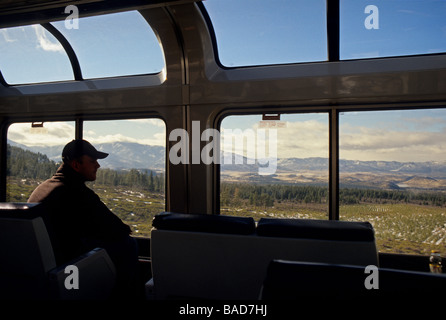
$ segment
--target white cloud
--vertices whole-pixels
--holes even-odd
[[[84,138],[94,144],[104,143],[123,142],[140,143],[138,144],[165,146],[166,142],[166,137],[165,130],[160,130],[160,128],[165,129],[165,122],[159,119],[129,119],[125,120],[119,120],[115,121],[99,122],[98,125],[94,124],[90,126],[89,122],[89,129],[84,131]]]
[[[52,42],[52,40],[48,37],[48,33],[46,32],[44,28],[39,25],[34,25],[32,26],[35,32],[37,39],[38,44],[38,48],[40,48],[46,51],[65,53],[65,51],[62,45],[58,42]]]
[[[328,123],[315,120],[306,120],[308,121],[294,122],[287,122],[286,128],[279,128],[277,133],[278,139],[278,157],[294,157],[298,158],[319,157],[328,157],[328,145],[329,141],[328,136]]]
[[[257,132],[258,126],[256,123],[252,128],[244,129],[240,129],[243,135],[236,136],[232,142],[224,137],[225,132],[223,131],[222,149],[227,152],[232,150],[236,153],[246,155],[248,150],[254,152],[251,144],[256,144],[256,148],[257,152],[265,151],[267,155],[277,154],[277,158],[288,158],[293,157],[297,158],[320,157],[328,157],[328,124],[314,120],[308,120],[297,122],[286,122],[286,127],[272,128],[266,129],[265,135],[265,139]],[[274,136],[267,131],[276,130],[277,141],[269,139]],[[243,136],[245,140],[244,145],[244,150],[240,150],[238,142],[240,143]],[[268,152],[268,148],[274,148],[277,152]],[[263,142],[263,150],[259,146],[259,142]],[[235,133],[236,128],[229,132]],[[249,133],[252,134],[251,138]]]
[[[130,119],[125,121],[140,123],[152,125],[158,127],[165,127],[165,124],[163,120],[159,119],[149,118],[151,119]]]
[[[358,127],[355,130],[351,127],[348,133],[341,134],[340,139],[340,157],[345,159],[358,160],[408,161],[446,161],[446,135],[444,132],[412,131],[407,130],[403,131]]]
[[[108,143],[121,142],[140,143],[138,144],[152,145],[165,146],[166,136],[164,132],[155,134],[153,137],[148,137],[143,139],[131,137],[121,134],[98,135],[93,131],[89,131],[84,133],[84,139],[87,140],[94,145],[97,144]]]
[[[74,124],[63,122],[45,122],[42,128],[31,128],[31,123],[15,123],[11,125],[8,131],[8,139],[9,139],[15,142],[29,146],[45,146],[64,145],[73,139],[75,135],[75,131]]]
[[[0,35],[2,35],[4,40],[8,43],[15,42],[18,40],[13,38],[9,35],[8,30],[9,29],[0,29]]]
[[[31,123],[15,123],[10,126],[8,132],[8,139],[9,139],[15,142],[29,146],[47,146],[64,145],[71,141],[75,136],[75,128],[74,123],[64,122],[45,122],[42,128],[31,128]],[[86,130],[84,133],[84,139],[93,144],[120,142],[128,142],[152,145],[165,146],[166,137],[165,132],[156,133],[152,136],[148,136],[142,139],[130,137],[123,134],[112,134],[100,135],[93,130]]]

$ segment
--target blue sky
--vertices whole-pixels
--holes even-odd
[[[340,30],[341,42],[341,59],[367,58],[415,54],[437,53],[446,51],[446,1],[442,0],[372,0],[341,0],[340,16],[341,20]],[[368,5],[374,5],[377,9],[379,29],[367,29],[364,25],[365,18],[371,14],[363,13]]]
[[[230,67],[238,66],[315,61],[325,61],[327,57],[325,9],[325,0],[298,1],[284,0],[267,1],[261,0],[245,0],[241,1],[233,0],[206,0],[204,4],[212,20],[216,36],[220,60],[223,65]]]
[[[233,66],[312,61],[323,61],[327,59],[325,11],[326,11],[325,0],[278,0],[274,1],[260,0],[208,0],[203,3],[208,10],[215,29],[220,59],[222,64],[229,67]],[[340,15],[341,59],[348,59],[445,52],[446,48],[446,0],[340,0]],[[367,29],[363,23],[372,12],[365,14],[365,8],[369,5],[374,5],[377,9],[378,29]]]
[[[205,0],[204,4],[210,15],[216,34],[219,58],[223,64],[229,67],[282,63],[314,62],[323,61],[327,59],[325,9],[325,0]],[[369,58],[398,55],[446,52],[446,0],[341,0],[341,59]],[[350,113],[341,114],[341,158],[361,160],[435,161],[446,161],[446,112],[441,109],[404,112]],[[90,78],[143,73],[155,73],[161,71],[164,66],[163,52],[159,43],[146,21],[136,11],[79,20],[79,29],[66,29],[63,21],[53,23],[69,40],[78,56],[84,77]],[[27,26],[0,30],[0,69],[8,83],[23,83],[73,79],[72,70],[65,52],[53,37],[40,26]],[[324,114],[288,115],[281,118],[287,125],[279,131],[278,155],[286,157],[328,156],[328,116]],[[165,140],[165,129],[162,121],[146,120],[110,122],[92,122],[85,125],[85,137],[97,143],[114,140],[129,141],[138,141],[149,144],[163,145]],[[14,125],[9,132],[9,137],[28,143],[58,143],[74,136],[74,123],[47,123],[45,137],[36,131],[28,136],[19,130],[29,131],[29,125]],[[256,128],[259,124],[260,116],[252,117],[229,117],[223,121],[222,128]],[[367,29],[363,23],[371,14],[363,12],[368,5],[375,5],[380,29]]]

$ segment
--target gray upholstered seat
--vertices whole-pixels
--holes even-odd
[[[7,203],[0,203],[0,299],[106,299],[110,294],[115,284],[115,268],[107,253],[104,249],[97,248],[85,254],[62,266],[57,266],[51,243],[44,220],[44,212],[40,204]],[[76,265],[79,288],[75,289],[65,285],[65,280],[70,276],[75,277],[74,272],[65,272],[68,265]]]

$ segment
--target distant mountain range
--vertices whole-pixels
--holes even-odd
[[[367,181],[375,186],[395,188],[417,185],[428,186],[436,183],[446,187],[446,162],[409,162],[387,161],[357,161],[340,159],[339,168],[344,183],[364,185]],[[143,169],[149,169],[157,171],[164,171],[166,158],[165,148],[161,146],[151,146],[126,142],[116,142],[114,143],[94,144],[97,149],[111,154],[105,159],[100,160],[101,167],[115,169],[128,169],[132,168]],[[315,158],[285,158],[277,160],[277,169],[274,175],[265,177],[266,181],[286,181],[291,182],[296,181],[320,183],[326,181],[328,176],[328,158],[313,157]],[[258,173],[259,165],[254,161],[249,161],[245,156],[222,154],[221,163],[222,176],[228,178],[240,177],[242,180],[259,181]],[[53,161],[60,162],[63,146],[31,147],[8,141],[12,145],[35,152],[39,152],[46,155]]]
[[[349,160],[339,159],[339,170],[343,173],[357,173],[359,172],[397,174],[397,173],[412,174],[421,174],[433,176],[442,176],[446,177],[446,162],[409,162],[387,161],[365,161]],[[311,171],[327,171],[329,162],[328,158],[314,157],[310,158],[282,158],[277,160],[277,172],[288,172],[301,173]],[[243,162],[243,164],[235,164],[235,157],[232,157],[232,164],[223,164],[222,167],[226,170],[244,172],[257,172],[259,164],[247,164],[247,160],[244,156],[242,160],[238,159],[239,162]]]
[[[359,161],[339,159],[340,187],[359,188],[396,189],[429,190],[446,191],[446,162],[409,162],[387,161]],[[241,160],[238,156],[232,158],[232,164],[222,164],[222,181],[245,182],[272,183],[309,184],[327,186],[328,182],[328,171],[329,159],[315,157],[311,158],[285,158],[277,160],[277,170],[273,175],[263,176],[258,175],[258,164],[248,164],[245,157],[243,164],[235,164],[235,159]]]
[[[99,161],[102,168],[119,169],[128,169],[132,168],[143,169],[149,169],[157,171],[165,171],[165,148],[161,146],[149,146],[137,143],[121,142],[111,143],[95,144],[95,146],[98,150],[109,153],[108,157]],[[8,140],[9,144],[34,152],[38,152],[48,156],[48,158],[56,162],[61,162],[61,154],[64,146],[27,146]]]

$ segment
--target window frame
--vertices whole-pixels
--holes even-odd
[[[333,55],[333,52],[336,52],[336,47],[334,42],[327,40],[327,51],[328,51],[326,60],[315,61],[293,62],[272,63],[264,64],[243,65],[237,66],[227,66],[222,63],[219,56],[219,52],[218,48],[216,32],[211,19],[210,15],[202,1],[196,3],[201,12],[210,36],[211,44],[213,48],[214,58],[215,62],[220,69],[225,70],[245,69],[254,68],[259,68],[271,66],[295,65],[299,65],[311,63],[325,63],[330,61],[330,55]],[[327,23],[329,22],[332,24],[329,26],[327,25],[327,39],[333,38],[333,32],[331,31],[332,27],[336,27],[333,24],[333,19],[328,19],[328,15],[330,11],[333,11],[332,7],[334,2],[340,1],[336,0],[334,1],[327,1]]]
[[[168,127],[165,120],[162,116],[152,113],[143,113],[138,115],[133,115],[128,117],[116,116],[88,116],[72,118],[74,117],[53,117],[49,118],[45,117],[32,119],[26,118],[20,118],[8,119],[2,126],[2,130],[0,137],[6,142],[1,144],[3,150],[1,150],[4,156],[0,157],[0,183],[0,202],[6,202],[8,194],[7,185],[7,140],[9,127],[15,123],[50,122],[73,122],[75,127],[74,139],[83,139],[84,121],[114,121],[140,119],[158,119],[164,123],[166,134],[165,147],[166,151],[165,156],[164,179],[164,188],[163,193],[165,198],[164,205],[164,210],[167,210],[168,206],[168,192],[169,188],[168,169],[169,165],[167,149],[168,145],[168,136],[167,131]]]
[[[257,68],[261,68],[267,66],[296,65],[309,64],[323,64],[329,62],[368,60],[374,60],[406,57],[429,56],[445,56],[446,52],[431,53],[409,54],[375,57],[340,59],[341,49],[340,10],[340,0],[331,0],[326,2],[326,6],[327,12],[326,16],[327,36],[327,49],[328,53],[326,61],[314,61],[290,63],[283,63],[263,65],[235,66],[234,67],[223,65],[220,61],[215,30],[210,16],[202,2],[196,3],[201,11],[209,32],[212,44],[215,61],[219,68],[226,70]]]
[[[77,55],[77,54],[69,40],[63,34],[53,23],[56,22],[60,22],[61,19],[55,19],[55,20],[36,24],[52,35],[62,47],[70,63],[73,75],[73,79],[41,81],[29,81],[17,83],[9,83],[3,75],[0,68],[0,84],[6,87],[11,87],[32,86],[34,85],[58,83],[63,84],[67,82],[72,83],[79,81],[89,80],[89,81],[114,79],[118,78],[136,78],[134,77],[143,78],[150,77],[150,84],[160,84],[166,80],[166,60],[162,45],[160,45],[160,50],[164,64],[160,71],[156,72],[142,73],[136,73],[98,77],[90,77],[86,78],[83,76],[81,64]],[[134,12],[140,15],[142,20],[146,22],[148,27],[155,35],[157,37],[156,32],[150,25],[142,13],[137,10],[131,9],[125,11],[105,14],[106,16],[124,12]],[[102,17],[104,14],[99,14],[87,17],[81,17],[78,19],[89,18],[97,16]],[[151,80],[153,76],[159,78],[159,82]],[[12,28],[14,27],[5,27],[5,29]]]

